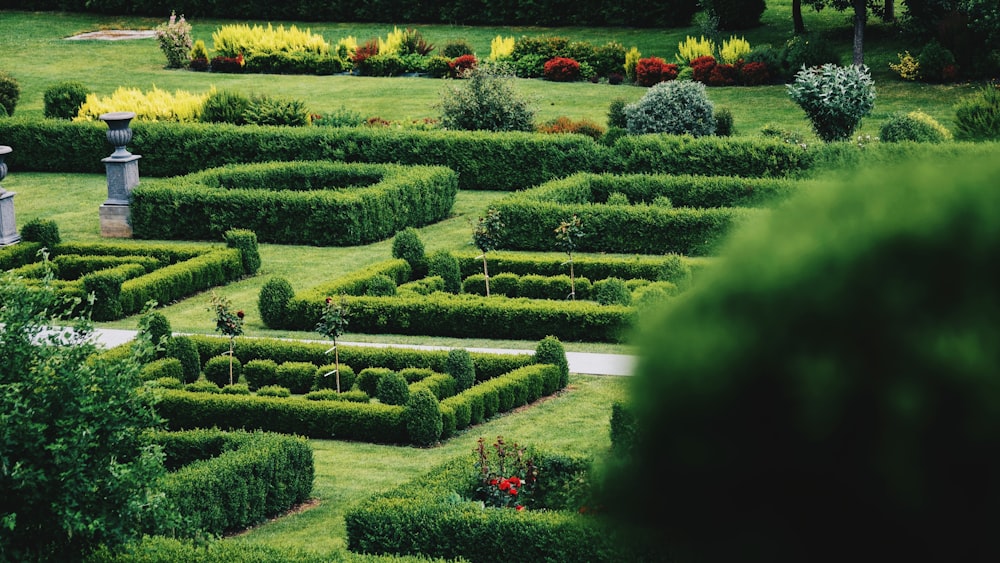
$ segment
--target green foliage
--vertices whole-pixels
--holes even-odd
[[[955,137],[961,140],[980,141],[996,140],[1000,139],[1000,88],[993,86],[988,86],[979,90],[974,94],[961,99],[955,107],[956,116],[955,120],[956,128]]]
[[[799,561],[814,557],[816,545],[827,545],[823,560],[848,560],[859,548],[875,559],[973,558],[992,547],[981,515],[998,503],[1000,490],[982,489],[1000,466],[999,387],[991,376],[1000,366],[1000,350],[992,346],[1000,307],[993,264],[1000,246],[1000,191],[987,189],[1000,173],[997,159],[907,160],[853,174],[779,208],[765,224],[741,234],[698,292],[668,308],[640,343],[643,357],[632,398],[638,431],[634,460],[625,471],[608,475],[610,509],[676,547],[707,561],[741,560],[750,549],[772,561]],[[927,271],[926,263],[944,258],[946,267]],[[845,224],[840,213],[850,210],[853,219]]]
[[[897,142],[906,141],[939,143],[953,139],[951,132],[932,117],[918,110],[907,113],[897,113],[890,116],[888,120],[884,122],[880,128],[879,139],[884,142]]]
[[[170,322],[162,312],[156,311],[149,311],[142,316],[140,332],[145,333],[149,338],[151,343],[155,346],[164,346],[167,340],[171,338],[172,334]]]
[[[271,277],[263,285],[258,296],[258,309],[261,319],[267,327],[276,328],[281,327],[287,312],[288,303],[294,296],[294,291],[288,280],[282,277]]]
[[[530,108],[527,100],[514,89],[511,75],[497,67],[493,67],[484,64],[477,67],[468,74],[468,80],[463,82],[463,86],[450,86],[445,89],[440,102],[442,126],[448,129],[466,130],[507,131],[534,131],[534,111]]]
[[[441,50],[441,55],[450,59],[454,59],[464,55],[474,55],[475,51],[471,44],[466,39],[453,39],[444,44]]]
[[[183,367],[179,360],[172,358],[162,358],[164,359],[155,360],[143,366],[138,379],[145,381],[150,381],[169,378],[175,380],[177,388],[181,387],[181,381],[183,378]]]
[[[13,116],[15,108],[20,97],[20,86],[17,80],[11,75],[4,71],[0,70],[0,108],[3,108],[5,116]]]
[[[245,563],[328,563],[328,558],[308,551],[290,548],[286,546],[278,547],[219,540],[205,541],[182,540],[163,536],[147,536],[138,541],[132,543],[120,550],[112,550],[103,548],[88,558],[85,563],[162,563],[180,561],[188,563],[221,563],[237,561]]]
[[[246,362],[244,366],[243,374],[251,391],[256,391],[263,387],[277,385],[277,373],[278,365],[274,360],[268,359],[254,359]]]
[[[48,282],[31,288],[6,272],[0,275],[0,322],[3,344],[0,348],[0,470],[0,487],[4,497],[0,507],[0,559],[7,561],[77,560],[103,544],[116,548],[139,535],[138,523],[145,513],[164,518],[168,516],[150,485],[165,473],[159,449],[142,443],[141,432],[160,423],[152,407],[153,397],[139,387],[140,368],[135,356],[113,359],[96,356],[92,325],[84,319],[54,317],[51,311],[64,307]],[[148,345],[138,347],[136,357],[149,354]]]
[[[229,248],[234,248],[240,251],[245,275],[252,275],[256,273],[261,264],[256,235],[253,231],[245,229],[230,229],[224,233],[224,237]]]
[[[420,446],[429,446],[435,444],[441,435],[443,426],[437,397],[428,389],[423,387],[410,394],[405,404],[406,408],[404,414],[408,436],[411,442]]]
[[[689,134],[695,137],[711,135],[715,132],[714,106],[705,93],[705,85],[698,82],[672,81],[658,83],[650,88],[640,100],[625,107],[628,132],[634,135],[649,133]]]
[[[237,382],[242,374],[242,362],[237,358],[226,355],[220,355],[209,359],[205,364],[203,370],[206,379],[220,387]]]
[[[691,267],[680,255],[674,254],[668,254],[665,258],[662,266],[656,278],[659,281],[664,281],[674,283],[680,290],[685,290],[690,286],[692,277]]]
[[[476,379],[475,365],[469,352],[464,349],[458,348],[449,350],[444,372],[453,377],[456,383],[458,393],[471,388]]]
[[[607,197],[607,198],[604,202],[605,205],[612,206],[628,206],[630,203],[628,196],[626,194],[619,192],[611,192]]]
[[[208,123],[227,123],[237,125],[242,125],[246,123],[246,114],[251,104],[250,98],[236,91],[223,89],[211,92],[204,102],[200,116],[200,121]]]
[[[485,215],[478,218],[473,230],[473,242],[476,247],[485,254],[500,247],[503,239],[503,230],[505,226],[500,216],[500,212],[493,208],[490,208]]]
[[[781,63],[781,73],[783,78],[792,79],[803,67],[809,69],[826,65],[840,65],[840,56],[829,40],[819,35],[804,34],[795,36],[788,40],[780,53]]]
[[[602,305],[621,305],[626,306],[631,304],[631,293],[623,280],[616,278],[609,278],[607,279],[594,282],[592,292],[596,301]]]
[[[306,126],[311,124],[310,112],[303,101],[289,98],[273,96],[258,96],[251,97],[250,103],[243,115],[246,123],[256,125],[283,126]]]
[[[392,248],[392,257],[406,260],[410,265],[412,271],[412,275],[417,278],[424,277],[427,273],[428,264],[423,243],[417,231],[412,227],[408,227],[395,234],[393,239]]]
[[[65,81],[54,84],[46,89],[43,95],[44,109],[43,113],[45,117],[59,119],[71,119],[75,117],[91,90],[82,83],[75,81]]]
[[[58,226],[53,220],[38,218],[34,218],[25,223],[22,227],[20,232],[22,239],[27,242],[36,242],[47,248],[51,251],[55,246],[61,242],[61,238]]]
[[[550,364],[555,365],[559,369],[560,377],[557,387],[545,393],[553,392],[564,387],[568,382],[569,369],[564,347],[558,338],[553,336],[547,336],[539,342],[536,347],[534,359],[536,363],[543,364]]]
[[[317,365],[307,362],[283,362],[277,366],[276,377],[277,385],[287,388],[292,394],[303,394],[307,393],[312,389],[317,370]]]
[[[377,392],[379,381],[388,374],[392,373],[392,369],[381,367],[369,367],[364,369],[358,374],[357,385],[360,390],[371,396],[375,396]]]
[[[444,291],[449,293],[456,294],[461,291],[461,274],[457,260],[450,252],[443,250],[433,252],[428,259],[428,277],[438,276],[444,281]]]
[[[191,51],[193,45],[191,33],[192,26],[186,21],[183,15],[178,18],[173,11],[167,23],[159,25],[155,31],[159,46],[167,60],[166,68],[186,68],[191,60]]]
[[[164,349],[164,355],[169,358],[175,358],[181,362],[183,375],[182,381],[186,383],[193,383],[198,379],[201,373],[201,365],[197,350],[194,344],[189,337],[183,336],[172,336],[163,343]]]
[[[760,19],[766,7],[765,0],[708,0],[701,4],[706,10],[718,18],[718,30],[736,30],[753,28],[760,25]]]
[[[438,167],[300,161],[233,166],[208,170],[188,176],[168,180],[144,182],[133,190],[131,204],[133,231],[136,238],[216,240],[231,228],[250,229],[261,242],[321,245],[354,245],[381,240],[408,226],[421,226],[445,218],[450,211],[457,191],[457,178],[454,172]]]
[[[378,380],[374,396],[382,403],[388,405],[406,405],[410,394],[406,379],[401,375],[396,372],[390,372],[381,376]]]
[[[617,401],[611,405],[610,431],[610,435],[612,446],[612,451],[619,457],[630,455],[635,445],[638,429],[636,426],[635,416],[627,402]]]
[[[147,381],[145,385],[156,388],[179,390],[184,388],[184,384],[182,380],[175,377],[163,377]]]
[[[715,108],[714,112],[715,126],[715,135],[722,137],[730,137],[734,134],[733,117],[731,111],[727,108]]]
[[[355,372],[350,366],[342,364],[326,364],[319,367],[315,374],[313,389],[332,389],[336,390],[336,375],[333,370],[339,370],[340,387],[342,392],[346,392],[353,387],[357,378]]]
[[[233,395],[250,395],[251,391],[246,383],[235,383],[233,384],[228,384],[222,387],[221,392],[222,394]]]
[[[266,385],[257,389],[256,394],[261,397],[284,398],[290,397],[291,393],[288,388],[278,385]]]
[[[821,67],[801,70],[796,74],[794,83],[787,86],[790,98],[805,111],[815,133],[825,142],[847,140],[861,123],[862,118],[872,110],[876,96],[874,82],[866,66],[859,67],[853,66],[842,67],[831,64],[826,64]]]
[[[953,81],[958,75],[955,58],[951,51],[942,46],[935,38],[929,42],[921,51],[917,58],[921,78],[926,81],[932,82]]]
[[[623,98],[616,98],[608,105],[607,120],[607,124],[609,128],[627,128],[627,117],[625,112],[625,108],[628,102]]]
[[[220,386],[213,382],[205,379],[201,379],[194,382],[184,385],[184,391],[192,393],[200,393],[217,394],[221,392]],[[228,369],[228,362],[227,364],[227,371]]]

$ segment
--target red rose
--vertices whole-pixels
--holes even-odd
[[[509,492],[510,492],[510,495],[515,496],[517,496],[518,492],[518,490],[517,489],[512,487]]]
[[[245,314],[243,310],[239,310],[236,314],[238,315],[236,316],[242,320],[243,318],[244,320]]]
[[[522,505],[516,505],[516,509],[517,511],[521,511],[524,510],[525,507]]]
[[[521,481],[518,477],[514,476],[509,479],[509,480],[513,486],[518,487],[522,485]]]
[[[494,478],[489,481],[489,485],[497,485],[498,481],[498,480]]]
[[[331,303],[332,299],[331,297],[327,297],[326,299],[326,303],[329,304]]]
[[[507,479],[503,479],[499,484],[498,488],[502,491],[506,491],[511,488],[510,487],[510,483]]]

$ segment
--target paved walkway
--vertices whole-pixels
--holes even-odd
[[[581,352],[566,352],[570,372],[579,374],[623,376],[632,374],[635,363],[635,357],[630,355],[589,353]],[[95,332],[97,344],[108,348],[120,345],[133,339],[137,331],[118,329],[103,329],[97,328]],[[434,346],[347,342],[340,342],[345,346],[392,347],[398,347],[431,350],[446,350],[450,348],[445,346]],[[525,350],[494,349],[480,348],[469,348],[469,352],[500,353],[518,354],[527,352]]]

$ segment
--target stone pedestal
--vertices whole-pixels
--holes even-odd
[[[21,238],[16,229],[14,206],[13,199],[17,192],[4,191],[0,186],[0,247],[12,245],[20,241]]]
[[[119,205],[104,203],[99,208],[100,226],[101,236],[108,238],[131,238],[133,233],[130,221],[130,207],[127,205]]]
[[[142,157],[138,155],[130,155],[122,158],[110,157],[102,159],[106,169],[108,198],[105,202],[106,205],[128,205],[130,201],[130,195],[132,190],[139,182],[138,160]]]

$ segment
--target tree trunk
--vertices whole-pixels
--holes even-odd
[[[853,0],[854,12],[853,64],[861,67],[864,63],[863,44],[864,32],[866,23],[867,9],[865,0]]]
[[[890,23],[895,21],[894,8],[894,0],[885,0],[882,18],[884,22]]]
[[[333,341],[334,345],[335,359],[335,368],[336,386],[337,394],[341,393],[340,381],[339,364],[339,352],[337,348],[336,337],[334,337]]]
[[[794,34],[799,35],[805,33],[805,28],[802,13],[802,0],[792,0],[792,13]],[[888,2],[891,0],[885,0]]]
[[[489,277],[486,253],[484,252],[483,256],[484,276],[485,280],[485,284],[486,296],[489,297],[490,295]]]
[[[571,287],[571,294],[572,300],[575,300],[575,284],[574,267],[571,253],[569,263],[570,267]]]

